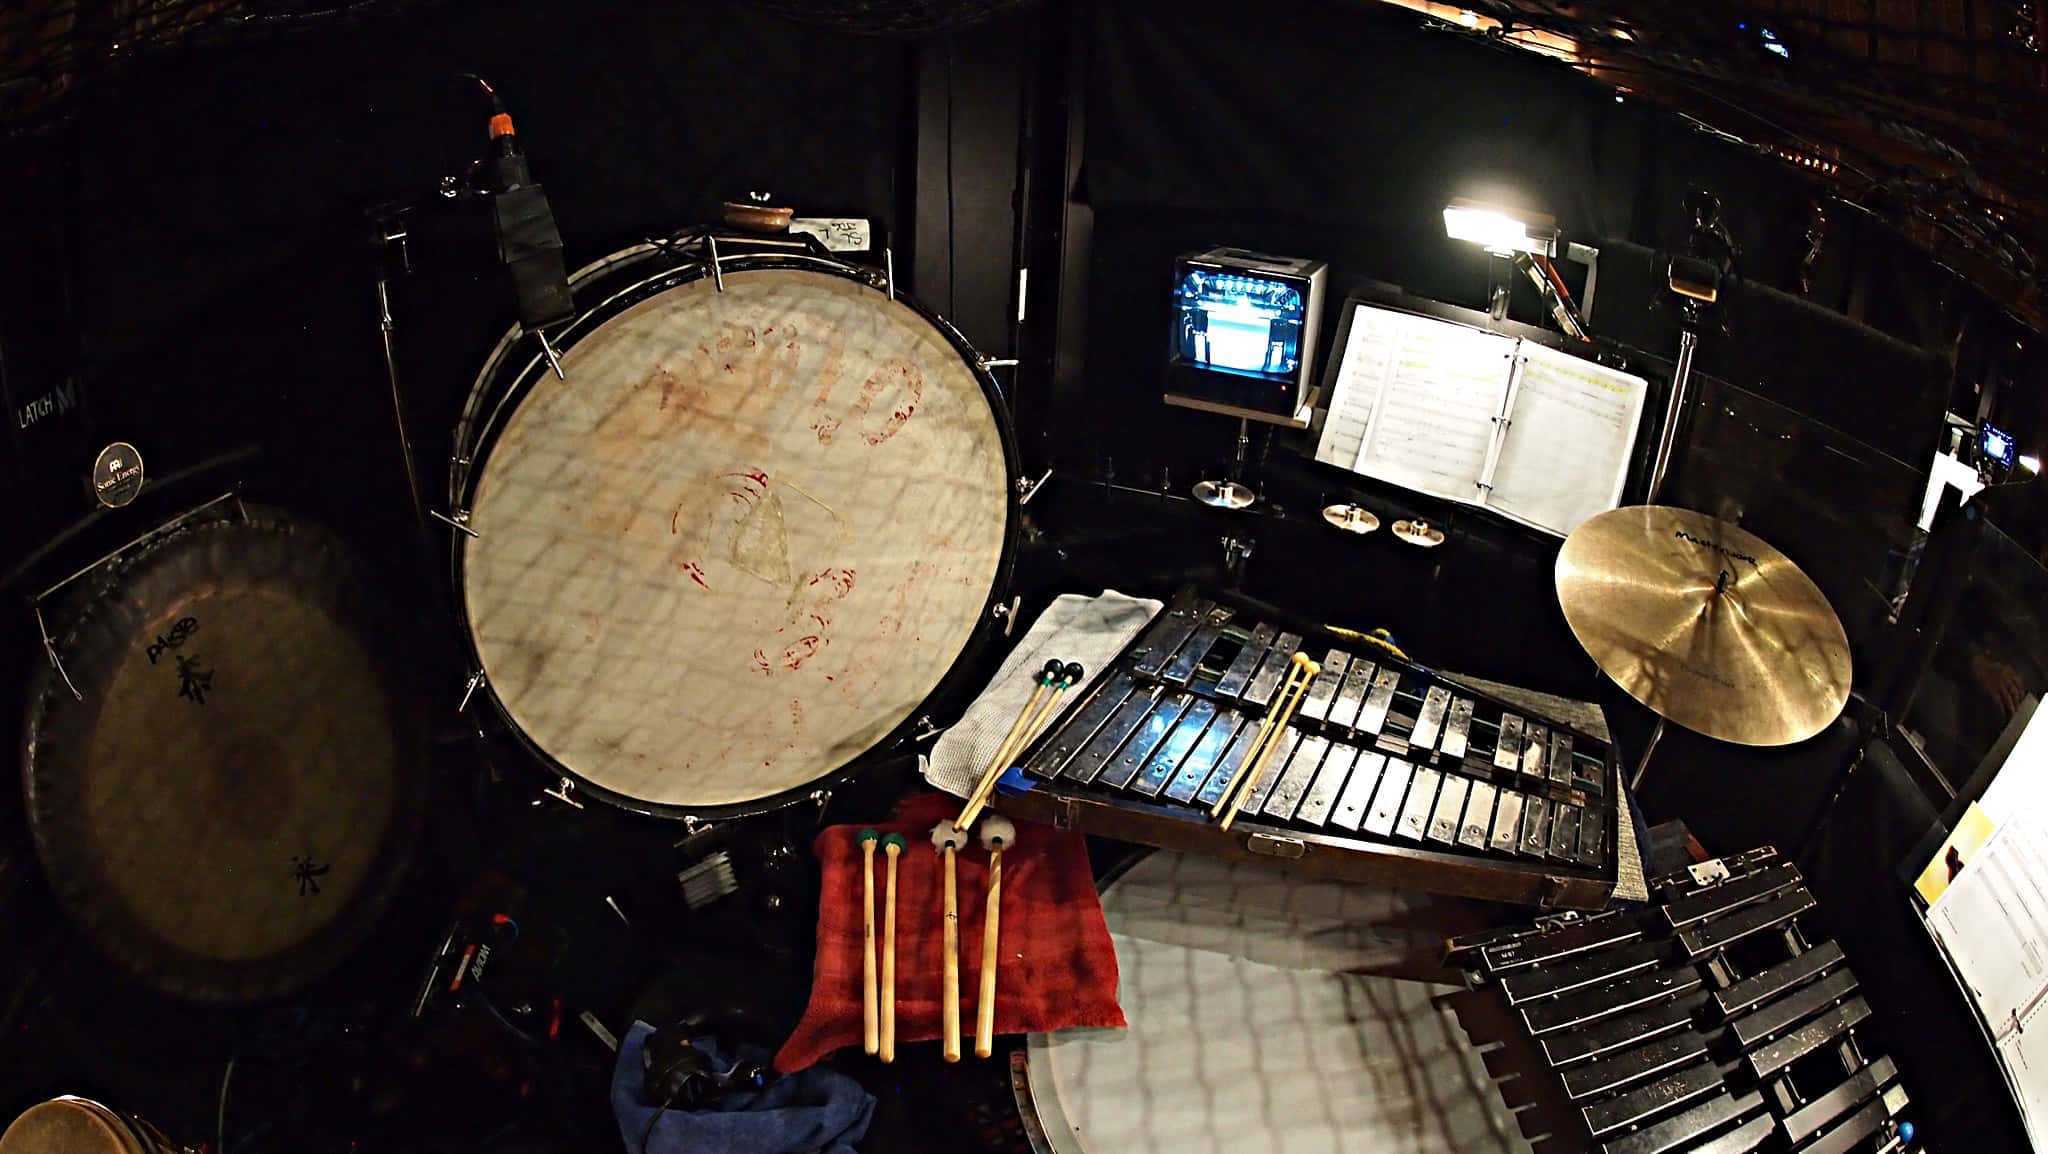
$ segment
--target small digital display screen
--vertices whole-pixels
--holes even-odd
[[[1176,361],[1184,365],[1288,382],[1298,377],[1302,354],[1301,343],[1306,317],[1305,293],[1298,284],[1277,278],[1226,270],[1183,267],[1175,293]]]
[[[2012,467],[2016,459],[2016,442],[2009,434],[1987,424],[1982,426],[1980,434],[1980,451],[1984,458],[2008,468]]]

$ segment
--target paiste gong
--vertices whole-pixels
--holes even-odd
[[[165,991],[202,1000],[247,1001],[289,992],[327,972],[367,932],[395,889],[425,811],[424,741],[413,698],[393,675],[392,633],[382,618],[376,582],[331,533],[252,506],[245,517],[187,523],[123,552],[65,618],[55,648],[63,673],[43,665],[29,713],[22,777],[35,846],[61,903],[102,950],[134,975]]]
[[[1556,583],[1561,606],[1573,633],[1603,672],[1648,709],[1676,724],[1713,738],[1741,745],[1774,746],[1799,742],[1817,734],[1841,713],[1851,686],[1851,656],[1842,624],[1820,589],[1785,556],[1749,532],[1704,514],[1672,507],[1646,506],[1615,509],[1584,521],[1567,539],[1556,562]]]
[[[481,377],[458,440],[478,446],[454,482],[472,534],[457,534],[456,563],[466,625],[488,697],[536,752],[615,802],[651,813],[768,805],[831,774],[908,722],[986,625],[1009,552],[1014,454],[992,384],[955,333],[850,267],[814,257],[725,259],[719,276],[664,249],[639,248],[577,275],[577,301],[598,303],[558,336],[562,377],[529,359],[513,364],[506,345]]]

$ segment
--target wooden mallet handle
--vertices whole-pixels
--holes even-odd
[[[1250,794],[1254,792],[1274,751],[1281,742],[1286,729],[1305,694],[1310,683],[1320,671],[1320,665],[1303,655],[1297,653],[1296,658],[1304,675],[1296,684],[1294,694],[1286,701],[1270,734],[1266,746],[1259,753],[1257,762],[1220,823],[1220,828],[1227,831]]]
[[[957,1062],[961,1056],[958,965],[958,914],[955,847],[950,842],[943,848],[944,896],[942,1003],[943,1059],[948,1062]]]
[[[1003,851],[999,844],[990,851],[989,884],[985,910],[975,1048],[978,1057],[988,1058],[992,1053],[998,951]]]
[[[879,1051],[879,1031],[877,973],[877,953],[874,874],[874,851],[880,835],[872,829],[865,829],[858,834],[863,856],[863,1005],[864,1051],[871,1055]]]
[[[978,803],[993,786],[1033,719],[1041,700],[1048,689],[1063,672],[1065,665],[1057,659],[1050,659],[1041,672],[1035,689],[978,780],[954,825],[963,834],[971,826],[974,813],[981,807]]]
[[[1210,814],[1212,820],[1222,815],[1251,771],[1274,729],[1274,724],[1296,684],[1304,657],[1296,652],[1285,680],[1260,721],[1253,740],[1245,755],[1231,775],[1223,791],[1212,806]]]
[[[892,833],[885,838],[883,843],[886,860],[886,877],[881,974],[879,1059],[884,1063],[892,1063],[895,1052],[895,1021],[896,1001],[895,992],[898,858],[906,843],[901,834]]]

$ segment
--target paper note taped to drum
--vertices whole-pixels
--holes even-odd
[[[763,799],[818,779],[879,742],[934,691],[986,615],[1006,546],[1009,468],[999,419],[963,351],[919,311],[843,274],[781,267],[725,272],[723,292],[702,278],[652,292],[576,339],[563,354],[564,379],[537,376],[483,456],[470,516],[479,538],[461,543],[465,603],[476,649],[493,692],[516,725],[548,755],[601,789],[659,807],[712,807]]]

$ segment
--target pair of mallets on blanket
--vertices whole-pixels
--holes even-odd
[[[884,838],[871,828],[857,834],[864,856],[864,921],[863,1000],[864,1050],[886,1063],[893,1062],[895,1045],[896,882],[898,857],[907,843],[901,834],[891,833]],[[981,838],[990,855],[990,875],[985,911],[981,977],[976,1034],[976,1055],[987,1058],[992,1052],[1003,849],[1015,843],[1016,826],[998,815],[991,815],[981,823]],[[944,902],[942,1000],[943,1057],[950,1063],[961,1057],[958,973],[958,913],[956,856],[961,834],[951,822],[941,822],[932,832],[933,843],[944,859]],[[887,866],[879,992],[873,874],[874,848],[879,842],[885,850]]]

